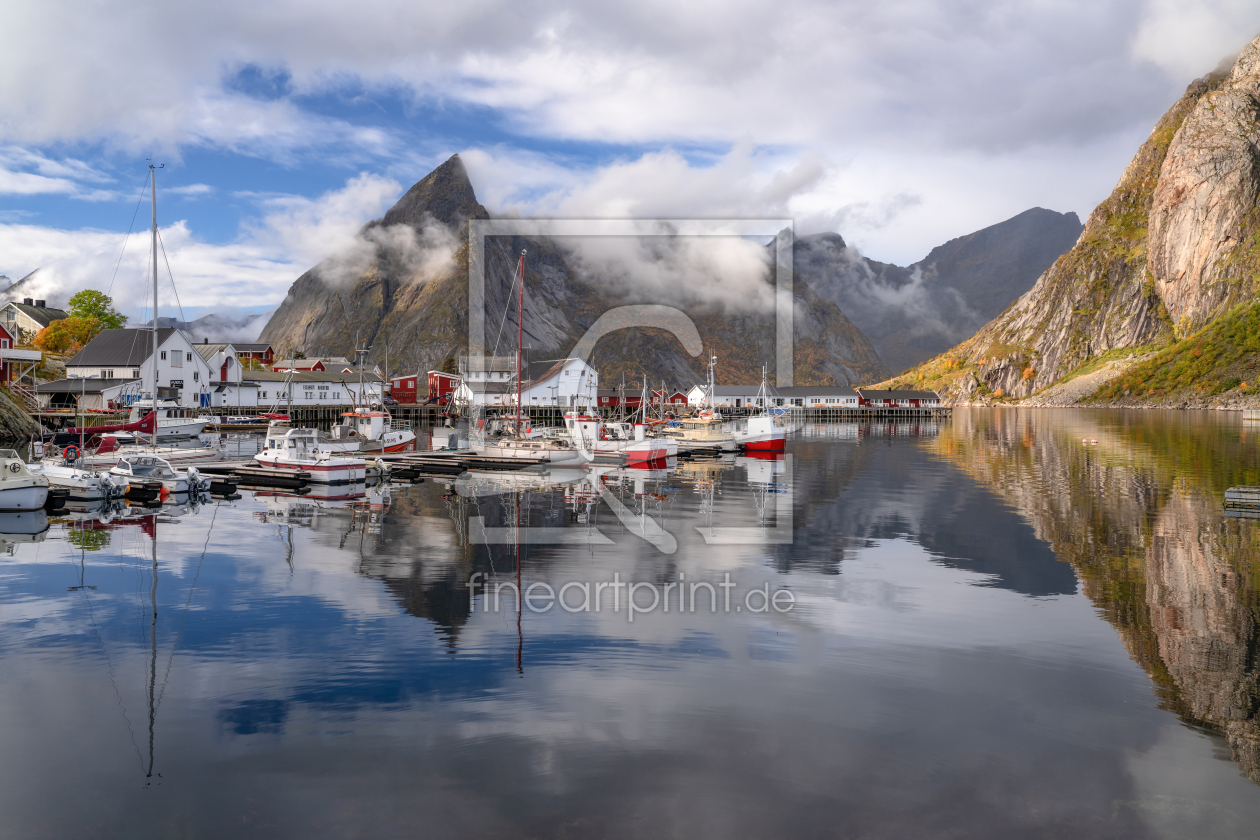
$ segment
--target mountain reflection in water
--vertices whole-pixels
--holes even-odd
[[[664,470],[572,469],[487,473],[302,496],[260,492],[151,510],[87,509],[12,524],[0,555],[0,836],[206,837],[443,836],[507,837],[812,836],[929,837],[1251,837],[1260,815],[1255,637],[1260,523],[1224,516],[1220,496],[1230,484],[1260,484],[1255,434],[1234,415],[1207,413],[959,410],[946,422],[805,425],[793,430],[786,459],[724,458],[674,463]],[[736,606],[750,588],[792,592],[792,611],[660,610],[628,618],[626,610],[517,612],[511,597],[488,612],[496,587],[624,580],[657,587],[721,579],[737,581]]]

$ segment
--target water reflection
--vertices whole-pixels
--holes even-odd
[[[1150,674],[1164,707],[1176,712],[1185,722],[1224,733],[1234,760],[1250,780],[1260,783],[1260,690],[1256,643],[1260,601],[1260,534],[1255,523],[1228,518],[1222,509],[1223,490],[1232,484],[1256,484],[1260,478],[1260,460],[1248,429],[1226,418],[1177,413],[1046,411],[958,412],[947,430],[929,446],[931,451],[996,491],[1079,576],[1085,591],[1119,633],[1131,655]]]
[[[950,423],[799,427],[784,458],[719,457],[644,471],[620,468],[470,474],[413,485],[362,485],[316,494],[246,492],[241,500],[177,499],[160,509],[88,508],[20,525],[42,544],[15,544],[0,563],[0,807],[14,836],[407,836],[421,813],[426,834],[490,836],[832,835],[1001,837],[1050,834],[1094,837],[1247,836],[1260,815],[1260,788],[1237,776],[1234,761],[1254,779],[1255,524],[1220,516],[1219,488],[1255,481],[1257,463],[1240,428],[1223,424],[1201,428],[1109,415],[960,411]],[[791,590],[795,611],[659,610],[628,619],[626,609],[536,612],[490,608],[496,586],[625,580],[664,589],[729,576],[743,589]],[[67,804],[64,789],[93,792]],[[790,543],[770,538],[788,522]]]

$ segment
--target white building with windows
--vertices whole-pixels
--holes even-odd
[[[295,407],[308,407],[322,405],[357,406],[383,406],[384,381],[381,377],[366,373],[350,375],[337,372],[278,372],[259,370],[248,370],[243,373],[243,386],[255,386],[257,406],[264,408],[275,406],[281,412],[290,404]]]
[[[597,406],[598,372],[587,363],[578,358],[527,363],[521,388],[521,401],[524,406],[538,408],[568,408],[578,406]],[[511,406],[517,404],[516,357],[461,357],[460,362],[461,385],[454,392],[456,401],[466,404],[485,406]]]
[[[153,357],[153,331],[146,329],[105,329],[66,363],[67,378],[85,378],[139,380],[138,392],[152,395],[155,387],[169,390],[180,405],[194,407],[200,406],[203,388],[211,383],[211,366],[195,348],[189,337],[177,328],[158,329],[158,358],[155,365]]]

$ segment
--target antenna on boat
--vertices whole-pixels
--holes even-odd
[[[152,409],[154,413],[154,427],[152,435],[152,445],[155,452],[157,448],[157,419],[156,410],[157,406],[158,370],[158,265],[157,260],[158,238],[156,194],[156,170],[164,167],[164,163],[158,166],[150,163],[151,200],[152,218],[151,232],[152,236],[153,302],[152,338],[153,344],[152,360],[153,370]]]
[[[521,436],[521,415],[523,410],[522,401],[522,367],[523,323],[524,262],[527,251],[522,249],[518,265],[518,279],[519,283],[518,298],[518,344],[516,377],[517,381],[517,395],[515,425],[515,435],[518,440]]]

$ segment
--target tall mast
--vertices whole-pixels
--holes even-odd
[[[152,354],[153,368],[153,385],[151,406],[154,413],[155,422],[152,437],[153,449],[157,449],[157,419],[158,359],[158,271],[157,258],[158,244],[157,239],[158,235],[156,201],[156,167],[150,163],[151,177],[152,239],[153,297],[153,327],[152,336],[153,350]]]
[[[516,428],[516,437],[520,439],[522,404],[522,365],[523,331],[523,313],[524,261],[527,252],[522,250],[518,266],[518,280],[519,284],[518,297],[518,345],[516,377],[517,381],[517,409],[515,422]]]

